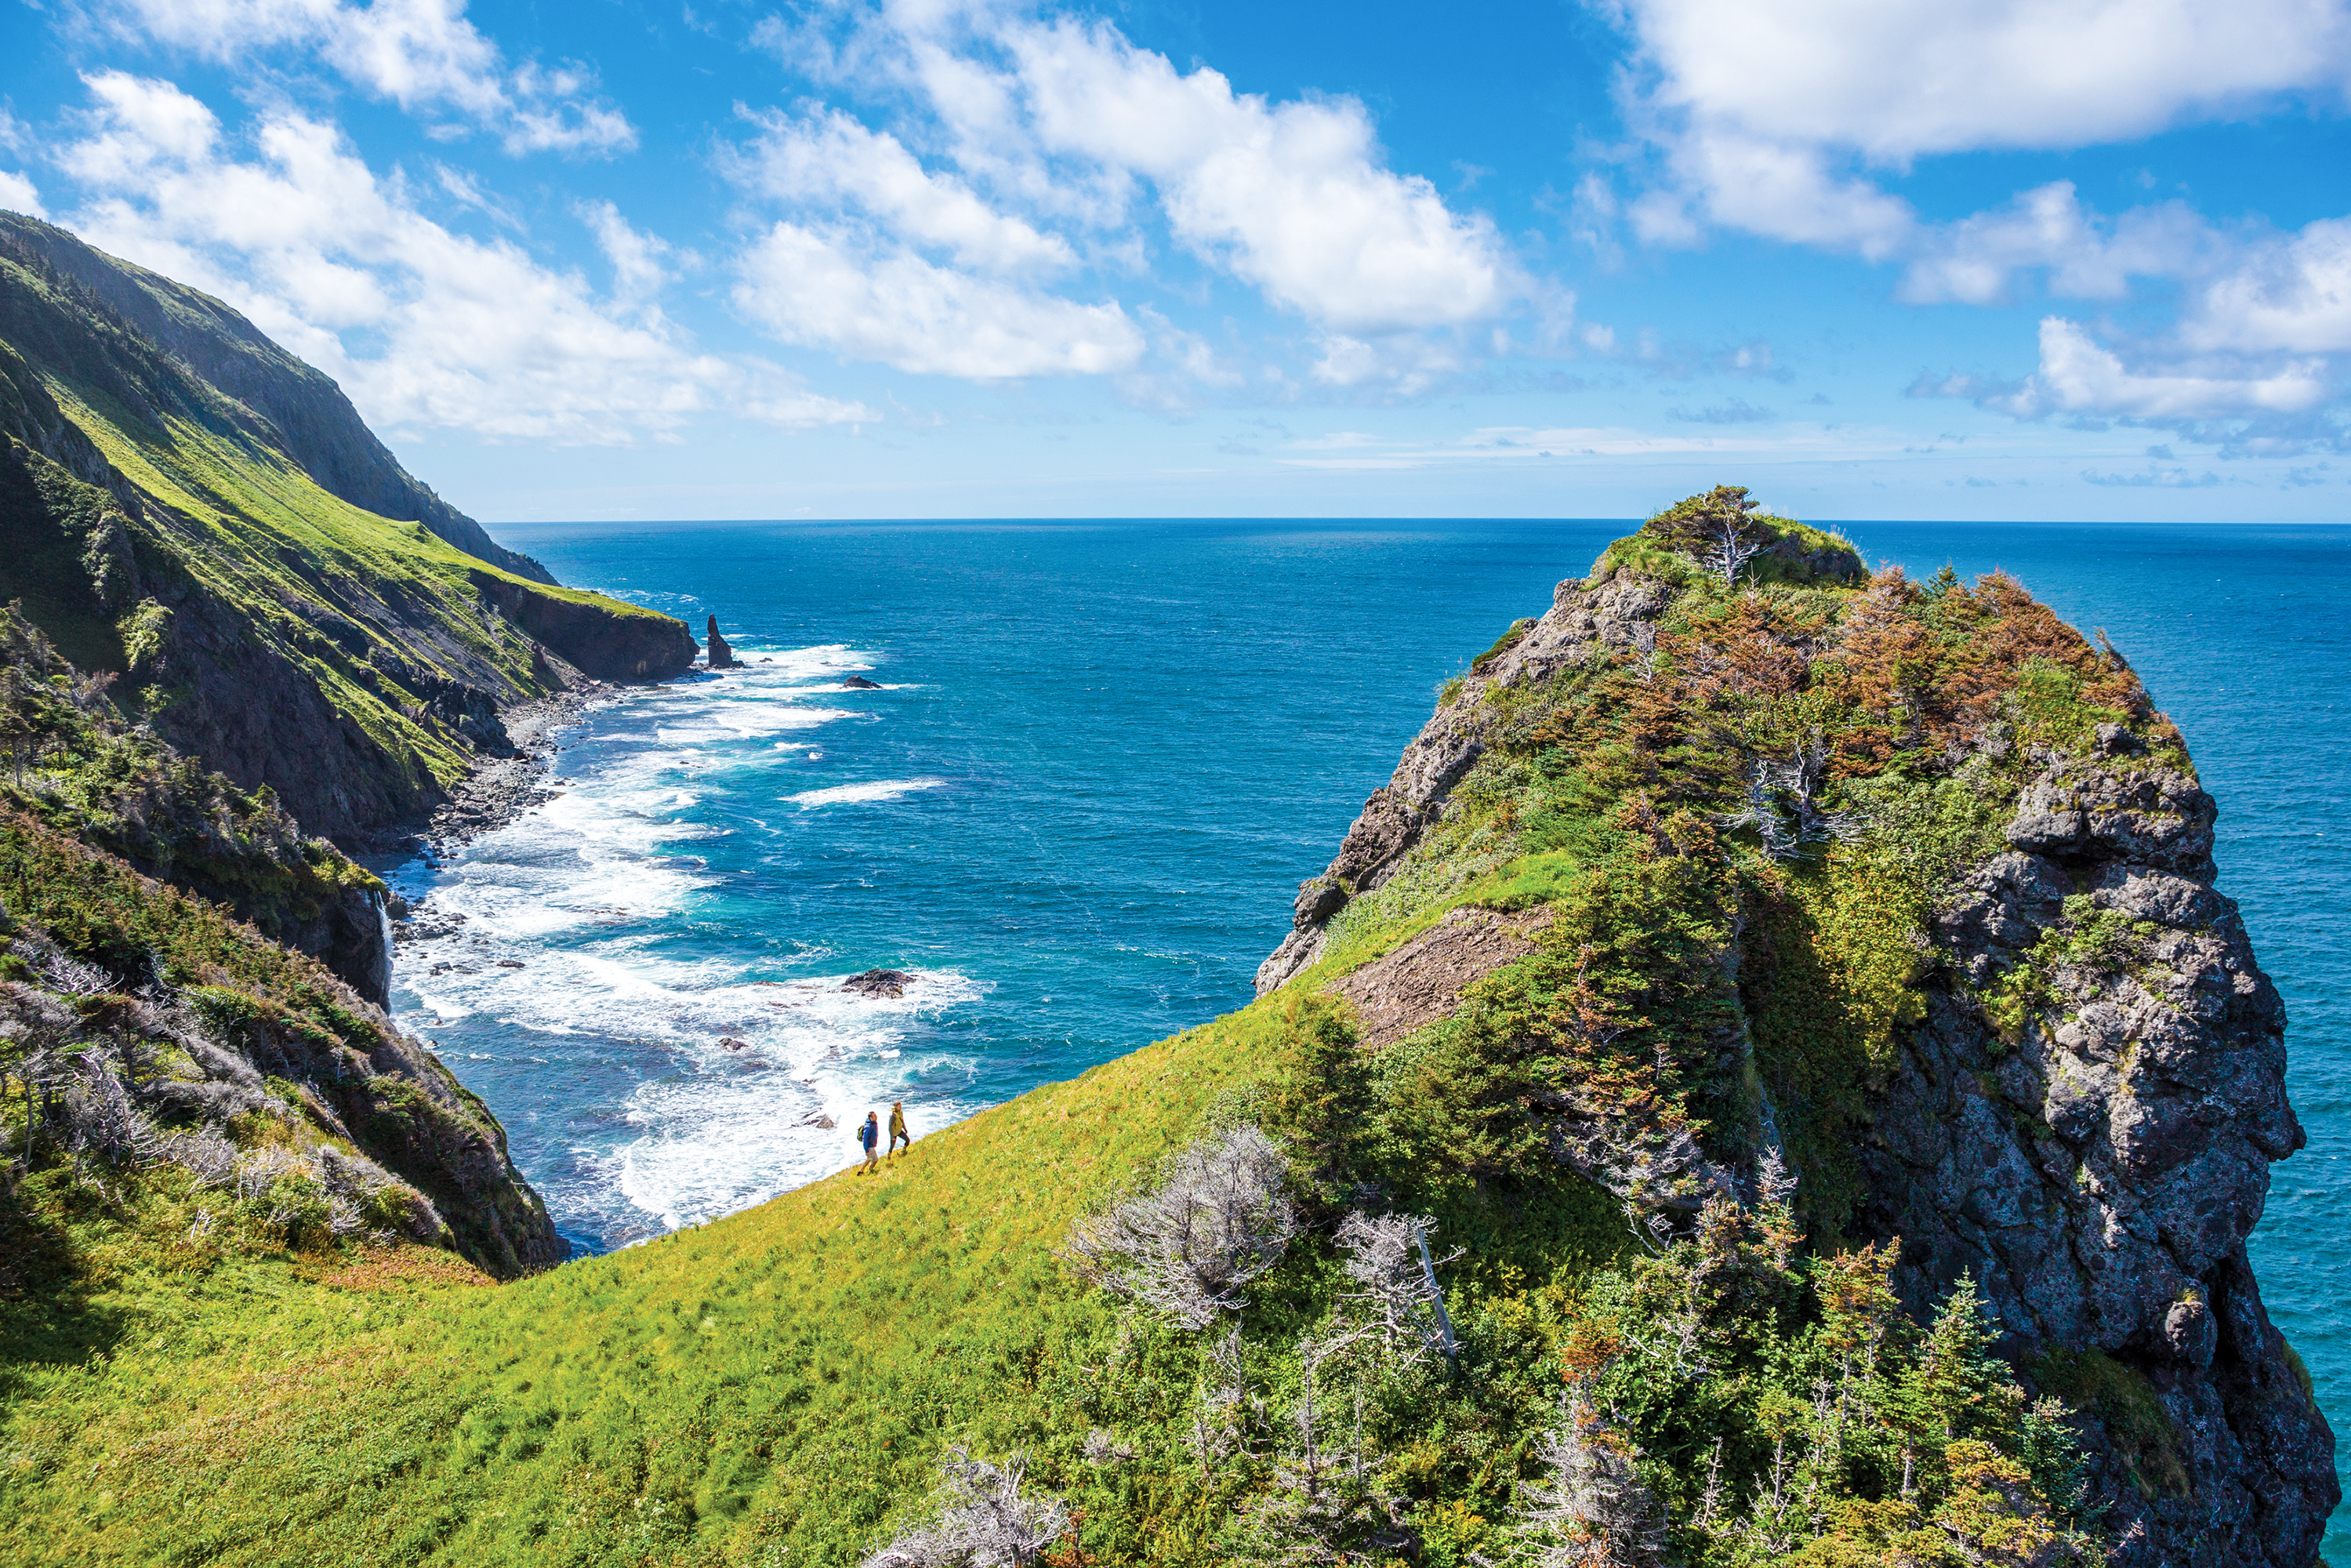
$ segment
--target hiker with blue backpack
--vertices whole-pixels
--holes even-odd
[[[869,1174],[875,1169],[878,1159],[878,1146],[880,1139],[880,1129],[877,1113],[871,1111],[859,1131],[859,1138],[864,1151],[864,1164],[861,1174]]]

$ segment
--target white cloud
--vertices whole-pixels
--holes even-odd
[[[1312,379],[1330,386],[1348,388],[1375,384],[1404,396],[1415,395],[1463,367],[1460,354],[1448,344],[1411,334],[1397,334],[1368,340],[1336,333],[1321,340],[1322,356],[1308,371]]]
[[[2289,363],[2266,375],[2237,376],[2184,373],[2151,374],[2130,371],[2116,354],[2097,343],[2079,324],[2053,315],[2040,323],[2040,368],[2019,389],[1983,399],[1987,405],[2027,419],[2057,413],[2119,417],[2161,423],[2301,413],[2321,403],[2328,393],[2324,364],[2312,360]]]
[[[638,309],[658,315],[657,296],[674,276],[663,258],[672,251],[667,242],[631,226],[612,201],[604,200],[580,204],[575,211],[594,235],[601,249],[614,271],[614,298]]]
[[[2193,347],[2246,351],[2351,352],[2351,219],[2317,221],[2289,239],[2252,249],[2227,274],[2214,280],[2203,292],[2184,326],[2183,336]]]
[[[441,227],[411,206],[402,183],[379,181],[333,127],[283,110],[261,118],[249,158],[237,155],[209,110],[170,83],[110,72],[87,78],[96,103],[80,135],[57,155],[90,196],[71,225],[95,245],[225,298],[275,339],[336,378],[371,423],[395,428],[450,427],[497,437],[569,443],[621,443],[719,407],[751,409],[792,424],[871,419],[865,408],[810,397],[774,367],[695,353],[654,318],[632,323],[575,274],[546,268],[513,242],[475,240]],[[653,243],[638,235],[637,284],[658,260]],[[629,231],[615,211],[605,227],[609,248]]]
[[[946,250],[965,267],[991,271],[1035,274],[1063,271],[1076,264],[1076,255],[1065,239],[991,207],[957,179],[926,171],[895,137],[870,131],[852,117],[833,109],[798,118],[771,113],[756,116],[763,134],[729,160],[737,182],[763,194],[797,205],[847,206],[866,213],[904,241]]]
[[[1620,0],[1651,79],[1646,97],[1659,110],[1703,126],[1784,147],[1846,148],[1880,165],[1899,165],[1917,156],[1971,150],[2068,148],[2140,137],[2194,118],[2224,113],[2297,89],[2339,92],[2351,64],[2351,18],[2339,0],[2239,0],[2228,5],[2140,0]]]
[[[2073,298],[2116,298],[2127,295],[2130,277],[2181,277],[2209,267],[2225,246],[2199,215],[2180,203],[2137,208],[2109,220],[2083,209],[2071,182],[2058,182],[2022,193],[2008,207],[1973,215],[1924,235],[1905,276],[1900,294],[1912,302],[1998,303],[2007,299],[2017,271],[2047,268],[2050,292]]]
[[[1059,374],[1095,374],[1126,370],[1142,357],[1144,336],[1116,303],[1083,305],[941,267],[908,251],[877,255],[861,250],[852,236],[779,221],[743,256],[736,303],[780,340],[889,364],[909,372],[989,380]]]
[[[1238,93],[1214,69],[1183,71],[1105,23],[1036,18],[1022,6],[886,2],[875,7],[852,4],[763,25],[757,37],[810,78],[916,106],[898,135],[872,129],[835,106],[755,116],[761,132],[730,160],[737,179],[785,211],[747,265],[747,310],[789,338],[905,365],[978,364],[991,377],[1133,360],[1143,349],[1124,309],[1033,293],[1040,279],[1091,267],[1117,277],[1144,273],[1161,236],[1316,328],[1314,381],[1416,392],[1461,364],[1460,348],[1440,339],[1543,301],[1486,217],[1452,212],[1429,181],[1387,169],[1369,114],[1353,99],[1277,100]],[[1171,408],[1185,402],[1170,386],[1214,360],[1198,345],[1163,349],[1143,401]],[[849,291],[830,264],[835,255],[863,255],[889,274],[869,289]],[[778,247],[817,267],[809,278],[787,278],[777,270]],[[893,323],[886,312],[903,307],[934,313]],[[790,310],[753,301],[789,297]]]
[[[498,134],[508,152],[611,152],[634,147],[637,133],[619,110],[592,99],[593,78],[579,67],[547,68],[531,62],[509,71],[499,49],[465,17],[465,0],[374,0],[363,5],[340,0],[118,0],[112,13],[118,27],[222,63],[235,62],[256,51],[280,47],[309,47],[351,82],[409,110],[450,110]]]
[[[1609,0],[1604,7],[1632,37],[1635,58],[1621,78],[1628,120],[1659,152],[1664,181],[1626,205],[1634,233],[1650,244],[1695,245],[1710,225],[1880,260],[1907,260],[1906,298],[1991,303],[2007,298],[2017,272],[2046,269],[2053,293],[2083,298],[2119,298],[2135,277],[2192,277],[2218,268],[2228,247],[2192,213],[2174,203],[2105,218],[2084,211],[2069,183],[2050,184],[1955,224],[1930,225],[1877,182],[1924,157],[1987,150],[2064,149],[2140,138],[2179,124],[2273,109],[2288,95],[2318,93],[2338,100],[2351,72],[2351,4],[2344,0],[2250,0],[2226,5],[2139,0]]]
[[[1353,99],[1272,103],[1257,95],[1236,95],[1225,77],[1205,67],[1180,77],[1165,56],[1134,47],[1109,26],[1061,22],[1009,28],[1005,37],[1037,135],[1049,151],[1078,155],[1149,178],[1158,187],[1173,234],[1196,253],[1261,289],[1270,299],[1327,327],[1350,333],[1462,325],[1499,314],[1523,289],[1515,269],[1489,220],[1450,213],[1430,182],[1384,169],[1367,112]]]
[[[1702,129],[1683,137],[1672,151],[1671,162],[1685,185],[1698,192],[1713,222],[1802,244],[1855,251],[1873,260],[1891,255],[1907,240],[1916,218],[1908,204],[1886,194],[1865,181],[1833,175],[1820,152]],[[1647,208],[1653,240],[1668,239],[1659,207]]]
[[[19,173],[0,170],[0,208],[37,217],[46,217],[46,212],[40,201],[37,188],[29,179]]]

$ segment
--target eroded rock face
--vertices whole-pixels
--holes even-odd
[[[1948,977],[1928,991],[1928,1016],[1876,1107],[1875,1134],[1861,1155],[1869,1197],[1855,1220],[1864,1236],[1903,1239],[1899,1284],[1914,1312],[1926,1310],[1964,1270],[1979,1279],[2007,1334],[2006,1349],[2029,1371],[2051,1350],[2108,1354],[2163,1412],[2154,1454],[2097,1428],[2095,1490],[2110,1507],[2120,1565],[2309,1563],[2336,1497],[2331,1437],[2265,1315],[2243,1246],[2267,1197],[2269,1166],[2304,1141],[2284,1093],[2283,1005],[2255,961],[2234,904],[2212,887],[2213,801],[2184,774],[2132,764],[2130,747],[2114,745],[2109,761],[2053,761],[2026,787],[2005,837],[2014,846],[1968,875],[1938,920],[1934,939]],[[2036,963],[2054,1002],[2008,1047],[1970,995]],[[2105,944],[2061,942],[2104,915]]]

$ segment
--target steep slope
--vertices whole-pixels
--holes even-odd
[[[538,562],[496,545],[475,521],[453,508],[406,470],[365,424],[333,381],[271,341],[242,316],[201,292],[95,250],[67,231],[11,214],[0,214],[0,232],[58,275],[74,280],[136,332],[185,366],[196,378],[258,419],[253,428],[328,494],[381,517],[416,520],[455,549],[514,574],[553,587],[554,580]]]
[[[1814,1239],[1902,1245],[1895,1285],[1919,1313],[1965,1272],[1980,1281],[2011,1360],[2092,1416],[2096,1494],[2127,1544],[2117,1563],[2308,1562],[2337,1495],[2329,1435],[2298,1361],[2265,1316],[2244,1247],[2269,1188],[2268,1166],[2304,1142],[2284,1094],[2284,1010],[2214,876],[2212,800],[2199,789],[2180,740],[2116,653],[2093,650],[2008,579],[1915,585],[1890,571],[1846,595],[1720,598],[1646,537],[1624,543],[1475,664],[1368,802],[1325,873],[1301,887],[1292,932],[1259,974],[1270,991],[1397,917],[1465,883],[1540,883],[1549,844],[1594,791],[1690,810],[1757,837],[1765,860],[1740,879],[1721,963],[1740,1007],[1718,1034],[1757,1081],[1712,1107],[1713,1147],[1737,1166],[1743,1143],[1782,1145],[1805,1182]]]
[[[658,680],[683,671],[695,649],[683,623],[628,604],[550,585],[536,564],[509,555],[397,467],[329,382],[274,347],[226,307],[89,249],[60,230],[0,214],[0,525],[11,547],[0,562],[0,586],[78,667],[120,674],[131,706],[168,740],[248,789],[266,785],[308,831],[345,841],[428,810],[476,752],[507,745],[497,708],[580,679]]]
[[[2294,1141],[2275,1081],[2276,1007],[2207,875],[2209,804],[2136,678],[2003,579],[1911,584],[1812,530],[1733,519],[1773,551],[1723,585],[1669,513],[1475,663],[1301,909],[1268,993],[1237,1014],[933,1134],[876,1177],[844,1174],[725,1221],[491,1291],[444,1281],[394,1247],[360,1264],[248,1249],[201,1274],[105,1278],[82,1298],[103,1363],[16,1351],[0,1467],[1,1561],[874,1563],[956,1561],[955,1542],[1061,1563],[2310,1563],[2332,1494],[2331,1442],[2236,1250],[2265,1161]],[[95,1255],[112,1244],[102,1216],[67,1221],[61,1244]],[[2083,1291],[2042,1291],[2061,1254]],[[2190,1215],[2170,1203],[2199,1180],[2211,1200]],[[2100,1051],[2130,1018],[2134,1050]]]
[[[305,837],[272,796],[241,791],[226,779],[180,755],[146,727],[130,724],[109,695],[113,677],[78,672],[13,609],[0,608],[0,743],[8,752],[9,772],[0,779],[0,800],[57,832],[121,859],[138,872],[175,884],[228,910],[267,939],[318,959],[371,1003],[388,1001],[390,965],[382,883],[321,840]]]
[[[0,812],[0,892],[6,950],[0,957],[0,1063],[13,1082],[12,1168],[0,1211],[0,1333],[12,1349],[0,1383],[11,1382],[26,1348],[57,1337],[86,1354],[101,1329],[84,1308],[90,1286],[115,1273],[200,1272],[227,1254],[327,1247],[358,1237],[450,1248],[502,1277],[549,1266],[568,1254],[538,1197],[510,1165],[497,1124],[425,1049],[394,1031],[382,1013],[319,966],[267,941],[210,906],[20,814]],[[113,1249],[78,1254],[68,1235],[75,1222],[95,1219],[120,1235]]]

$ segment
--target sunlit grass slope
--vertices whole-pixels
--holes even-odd
[[[1053,1252],[1091,1198],[1144,1170],[1285,1060],[1282,1010],[1264,1003],[925,1137],[874,1178],[846,1173],[733,1218],[504,1288],[488,1289],[420,1249],[381,1263],[253,1261],[227,1265],[194,1281],[152,1266],[134,1239],[86,1239],[110,1280],[79,1311],[106,1327],[104,1349],[85,1366],[17,1366],[0,1453],[0,1560],[14,1562],[451,1562],[841,1561],[861,1550],[892,1502],[927,1491],[942,1433],[1000,1448],[1073,1448],[1069,1407],[1094,1396],[1118,1338],[1116,1309],[1069,1279]],[[1146,1485],[1092,1499],[1185,1554],[1215,1523]]]
[[[202,377],[33,250],[0,232],[0,525],[14,546],[0,561],[0,590],[84,669],[111,671],[177,744],[254,784],[270,771],[312,830],[344,833],[414,811],[465,771],[494,706],[549,693],[564,683],[542,647],[597,675],[673,674],[691,654],[691,642],[673,619],[614,599],[530,580],[458,549],[415,517],[383,517],[323,487],[277,424]],[[364,737],[343,766],[369,778],[310,778],[298,761],[321,737],[295,732],[342,720]],[[631,643],[664,650],[657,669],[611,668],[602,654]],[[225,755],[230,735],[265,737],[252,757]],[[374,446],[329,383],[319,382],[357,435]]]

